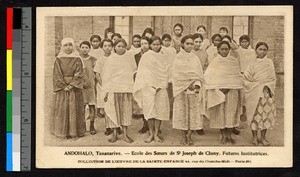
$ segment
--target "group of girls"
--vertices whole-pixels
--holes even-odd
[[[105,116],[106,135],[111,135],[110,142],[118,141],[118,134],[123,134],[123,140],[129,143],[135,141],[128,135],[128,127],[132,125],[132,116],[141,114],[144,123],[140,133],[149,132],[149,136],[145,139],[146,143],[162,141],[161,122],[172,119],[172,127],[181,131],[181,137],[180,144],[185,145],[193,145],[192,132],[194,131],[201,135],[204,134],[203,127],[203,117],[209,118],[211,128],[221,129],[221,144],[235,144],[232,134],[236,131],[242,117],[247,120],[253,135],[252,144],[256,145],[260,143],[266,146],[270,144],[266,138],[267,129],[273,128],[276,114],[274,96],[276,77],[272,60],[267,58],[268,46],[265,42],[258,42],[254,51],[250,46],[250,37],[243,34],[239,39],[239,46],[228,34],[228,29],[224,27],[220,28],[220,33],[212,35],[211,42],[206,37],[206,27],[199,25],[195,34],[183,36],[183,27],[180,23],[173,27],[174,35],[164,34],[161,38],[154,35],[154,31],[147,27],[142,35],[134,35],[132,39],[132,46],[128,47],[126,42],[121,35],[108,28],[105,32],[105,39],[101,40],[99,35],[91,35],[90,42],[86,41],[80,42],[79,51],[75,48],[74,39],[66,38],[62,40],[61,51],[56,58],[54,66],[53,82],[54,86],[54,109],[51,124],[51,133],[59,137],[76,138],[84,135],[85,131],[84,105],[89,105],[90,132],[93,136],[96,132],[94,125],[95,115]],[[258,129],[261,133],[258,137]]]

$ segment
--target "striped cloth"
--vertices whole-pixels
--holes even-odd
[[[203,117],[201,114],[200,105],[200,101],[199,94],[189,94],[185,91],[180,94],[176,96],[174,100],[173,121],[173,127],[174,129],[185,130],[199,130],[203,128]]]
[[[131,126],[132,124],[132,106],[133,98],[131,93],[114,93],[114,101],[116,112],[117,121],[115,124],[106,114],[106,121],[108,128],[116,128],[122,126]]]
[[[226,128],[232,128],[238,126],[238,120],[240,115],[242,111],[241,106],[240,95],[239,90],[235,89],[231,89],[228,93],[225,94],[225,102],[209,109],[207,113],[210,118],[210,127],[213,128],[223,129]]]

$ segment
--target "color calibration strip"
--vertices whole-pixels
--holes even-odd
[[[13,145],[12,120],[12,41],[13,15],[13,8],[7,8],[7,18],[6,22],[7,38],[6,63],[7,77],[7,81],[6,86],[7,84],[6,101],[6,170],[9,171],[13,171]]]
[[[31,168],[31,8],[7,8],[7,48],[6,55],[7,78],[6,111],[6,138],[7,142],[6,149],[6,171],[29,171]]]

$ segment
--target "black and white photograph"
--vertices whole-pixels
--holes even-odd
[[[164,167],[278,167],[292,165],[292,51],[292,8],[287,6],[228,7],[186,7],[87,7],[37,8],[37,126],[37,168],[65,168]],[[58,158],[63,162],[57,163]],[[287,153],[277,154],[283,151]]]

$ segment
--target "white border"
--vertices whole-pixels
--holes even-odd
[[[162,168],[169,167],[173,168],[178,167],[184,168],[199,167],[292,167],[293,163],[293,92],[293,6],[215,6],[211,7],[207,6],[192,6],[173,7],[168,7],[37,7],[37,16],[36,61],[37,70],[36,71],[37,80],[36,85],[36,133],[36,163],[38,168],[116,168],[120,167],[133,168],[139,167],[150,168]],[[172,16],[176,15],[181,16],[252,16],[284,16],[285,20],[284,31],[285,41],[284,60],[284,147],[145,147],[146,150],[161,150],[168,151],[175,150],[194,151],[192,150],[211,151],[240,151],[241,149],[245,151],[259,151],[268,152],[269,156],[261,158],[257,156],[253,156],[251,164],[242,164],[232,163],[228,164],[214,163],[191,164],[191,163],[176,164],[154,163],[145,163],[97,164],[91,164],[77,163],[77,159],[89,159],[90,157],[75,156],[71,157],[67,157],[62,154],[66,150],[89,150],[93,151],[97,150],[106,151],[110,151],[112,147],[52,147],[44,146],[44,85],[44,75],[45,43],[45,17],[50,16],[126,16]],[[140,147],[131,147],[127,149],[124,147],[114,147],[114,151],[123,151],[140,150]],[[148,157],[148,159],[170,159],[175,158],[170,156],[158,156],[154,157]],[[236,160],[243,160],[242,156],[234,157],[227,157]],[[145,156],[132,156],[139,160],[145,158]],[[213,160],[220,158],[211,156],[205,159]],[[199,159],[199,157],[189,157],[190,160]],[[122,159],[122,157],[110,157],[110,159]],[[104,156],[92,157],[100,159]]]

